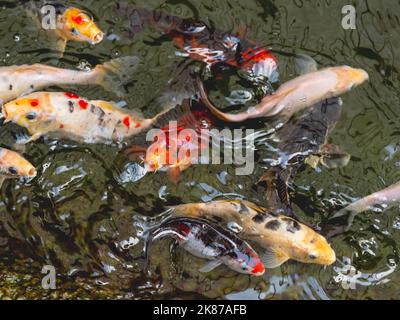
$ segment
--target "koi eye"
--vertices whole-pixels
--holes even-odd
[[[79,31],[75,28],[74,27],[70,29],[70,32],[74,35],[79,35]]]
[[[30,112],[26,115],[26,119],[28,119],[30,121],[35,120],[37,116],[38,115],[34,112]]]
[[[310,259],[313,260],[317,259],[318,255],[317,257],[317,254],[313,253],[312,252],[309,256]]]
[[[14,175],[18,174],[18,172],[16,168],[14,167],[9,167],[8,170],[10,174]]]

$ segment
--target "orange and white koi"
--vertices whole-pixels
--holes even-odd
[[[261,247],[265,249],[264,256],[260,256],[266,268],[274,268],[279,266],[290,259],[305,263],[309,263],[325,265],[330,265],[336,261],[336,257],[335,253],[328,243],[326,239],[307,226],[298,222],[295,220],[286,216],[269,214],[268,210],[246,201],[236,201],[222,200],[203,203],[184,204],[171,208],[171,213],[172,217],[181,216],[199,218],[204,218],[211,221],[222,222],[233,228],[244,238],[258,244]]]
[[[207,110],[191,110],[186,112],[176,120],[161,128],[153,138],[153,142],[147,149],[139,146],[133,146],[126,149],[125,152],[130,159],[134,160],[138,158],[144,161],[146,172],[167,171],[169,178],[177,184],[180,174],[194,164],[199,163],[200,152],[209,146],[209,136],[208,131],[203,129],[211,129],[214,125],[214,120],[212,114]]]
[[[63,55],[68,41],[86,42],[94,45],[99,43],[104,39],[104,34],[89,14],[83,10],[75,7],[67,7],[61,4],[44,2],[40,3],[31,2],[30,6],[27,7],[28,11],[31,15],[35,16],[37,21],[42,29],[42,22],[46,23],[48,21],[56,24],[53,26],[47,26],[46,31],[51,38],[55,38],[56,49]],[[55,9],[55,21],[51,20],[49,15],[54,13],[45,9],[48,4]]]
[[[94,84],[102,86],[106,90],[114,92],[120,95],[124,95],[123,86],[128,78],[137,68],[139,61],[138,57],[129,56],[109,61],[96,67],[90,71],[83,71],[64,69],[38,64],[14,66],[0,67],[0,100],[4,103],[17,98],[25,94],[40,90],[48,86],[57,85],[85,85]]]
[[[300,76],[283,84],[276,92],[271,95],[264,97],[260,103],[244,112],[233,114],[225,113],[219,110],[209,99],[200,80],[198,82],[200,89],[203,102],[207,105],[214,115],[225,121],[232,122],[241,122],[246,120],[258,118],[279,116],[283,118],[289,118],[294,114],[304,109],[329,98],[338,97],[356,86],[360,85],[369,78],[367,72],[361,69],[357,69],[347,66],[341,66],[337,67],[332,67],[316,71],[306,74]]]
[[[156,118],[152,119],[141,119],[132,112],[118,107],[116,103],[103,101],[91,101],[70,92],[36,92],[7,103],[3,107],[3,115],[6,123],[11,121],[27,129],[31,135],[29,139],[23,142],[24,143],[36,140],[44,135],[52,135],[64,137],[88,143],[119,142],[148,128],[156,121]]]
[[[37,175],[37,171],[31,163],[19,154],[13,151],[4,148],[0,148],[0,187],[4,179],[27,178],[33,178]]]

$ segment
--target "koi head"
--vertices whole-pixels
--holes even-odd
[[[324,265],[332,265],[336,260],[336,254],[325,238],[310,228],[302,224],[300,224],[294,220],[289,218],[284,218],[286,223],[286,230],[294,236],[294,238],[291,242],[288,254],[289,258],[293,259],[300,262]]]
[[[245,244],[245,247],[240,249],[238,248],[225,254],[222,258],[225,264],[229,266],[232,269],[240,273],[251,274],[249,275],[259,276],[263,275],[265,271],[265,267],[264,266],[257,254],[249,245]]]
[[[66,10],[63,15],[58,18],[58,28],[61,33],[69,40],[84,42],[87,42],[93,44],[98,44],[103,40],[104,34],[99,28],[91,17],[87,14],[81,10],[77,8],[71,7]]]
[[[36,176],[37,172],[33,165],[20,155],[13,151],[1,148],[0,149],[0,175],[4,176],[8,178],[21,178],[19,177],[33,178]]]
[[[2,111],[5,122],[13,122],[19,125],[28,129],[37,130],[41,126],[45,124],[48,126],[52,122],[53,116],[52,117],[53,112],[52,107],[47,94],[38,92],[40,93],[34,93],[30,95],[22,97],[7,103],[3,106]]]
[[[366,71],[362,69],[358,69],[347,66],[340,67],[334,68],[334,72],[336,73],[337,77],[337,89],[341,92],[345,92],[349,91],[355,87],[360,85],[369,79],[369,75]]]

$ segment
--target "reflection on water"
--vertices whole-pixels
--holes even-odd
[[[246,199],[266,206],[264,198],[254,186],[267,167],[288,159],[277,159],[275,138],[261,135],[257,139],[258,156],[255,173],[250,176],[235,176],[232,165],[194,166],[184,172],[178,185],[172,183],[164,173],[144,173],[140,163],[127,162],[120,158],[118,146],[83,145],[64,140],[43,139],[27,146],[25,155],[38,169],[38,177],[30,182],[6,181],[0,191],[0,296],[15,297],[26,295],[33,297],[156,298],[298,299],[395,298],[400,283],[398,242],[400,238],[398,207],[382,212],[369,212],[359,215],[349,231],[330,240],[339,258],[336,264],[327,268],[290,262],[275,270],[269,270],[261,280],[239,275],[221,266],[207,276],[198,272],[205,262],[175,247],[171,241],[163,240],[153,246],[148,271],[143,271],[145,262],[137,258],[143,250],[143,228],[158,221],[155,217],[172,204],[205,201],[223,197]],[[353,201],[390,185],[400,180],[398,140],[400,125],[398,111],[400,96],[398,52],[400,48],[400,8],[397,1],[357,1],[357,30],[344,30],[340,27],[342,7],[347,1],[263,1],[169,1],[135,1],[138,6],[158,8],[183,17],[195,17],[223,30],[237,32],[242,26],[246,26],[248,37],[273,50],[279,58],[281,82],[295,77],[292,53],[305,53],[314,57],[321,66],[348,64],[365,69],[370,75],[369,83],[344,96],[342,115],[327,142],[339,145],[353,157],[348,167],[332,170],[303,166],[297,171],[291,195],[297,212],[304,221],[319,228],[335,212]],[[106,39],[98,46],[81,43],[69,43],[64,57],[59,61],[44,38],[39,37],[14,1],[3,1],[0,8],[1,45],[0,50],[1,64],[45,63],[62,67],[84,69],[118,56],[137,55],[143,61],[128,87],[127,107],[149,117],[164,109],[157,99],[165,93],[185,58],[174,53],[178,50],[172,43],[150,28],[144,30],[131,39],[127,38],[124,18],[113,15],[110,7],[117,1],[69,1],[92,12],[106,34]],[[260,94],[232,68],[221,70],[220,81],[212,80],[212,99],[222,107],[235,102],[250,107]],[[40,289],[41,269],[47,263],[57,268],[59,291],[51,293]],[[11,147],[23,130],[11,124],[0,126],[0,146]],[[118,100],[114,95],[95,87],[71,88],[91,99]],[[355,282],[355,289],[344,289],[343,282]],[[350,265],[356,273],[350,276],[346,271]]]

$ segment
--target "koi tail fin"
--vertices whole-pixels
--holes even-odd
[[[106,90],[110,92],[114,92],[117,96],[121,97],[125,95],[127,91],[123,88],[131,79],[130,75],[137,70],[139,63],[140,59],[135,56],[128,56],[126,57],[118,58],[97,66],[94,70],[95,78],[95,82],[100,85]]]
[[[221,120],[225,121],[226,122],[241,122],[248,119],[248,118],[247,114],[242,113],[236,114],[231,114],[225,113],[219,110],[210,100],[207,93],[206,92],[203,84],[200,78],[198,76],[197,79],[197,83],[201,102],[210,110],[212,114]]]

